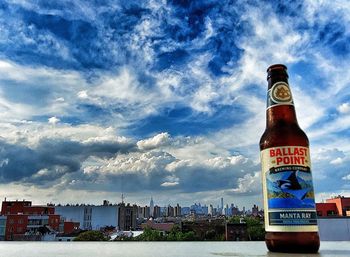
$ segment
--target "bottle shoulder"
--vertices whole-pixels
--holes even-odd
[[[307,136],[303,130],[296,124],[280,124],[277,126],[267,127],[261,137],[259,144],[261,150],[272,147],[285,146],[300,146],[309,147],[309,141]]]

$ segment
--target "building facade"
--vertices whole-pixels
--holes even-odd
[[[97,206],[93,205],[68,205],[64,206],[56,206],[55,208],[57,214],[61,215],[64,221],[69,222],[75,222],[80,224],[80,228],[87,230],[99,230],[104,227],[108,226],[112,226],[117,227],[119,220],[119,209],[118,205],[101,205]]]
[[[125,203],[122,203],[118,205],[119,210],[119,214],[118,227],[119,229],[124,231],[129,230],[135,230],[137,225],[137,221],[138,209],[137,205],[131,205],[129,204],[125,205]]]
[[[340,216],[338,217],[345,216],[350,216],[350,197],[339,196],[329,199],[327,199],[326,202],[320,203],[316,203],[316,208],[318,217],[331,217]]]
[[[58,231],[60,223],[60,216],[55,213],[55,208],[52,206],[32,206],[32,201],[7,201],[6,200],[2,202],[2,206],[1,213],[2,217],[0,223],[0,237],[6,240],[27,240],[31,237],[37,237],[40,239],[40,236],[38,237],[38,233],[43,233],[46,231]]]
[[[333,203],[336,205],[339,216],[350,216],[350,197],[338,196],[330,199],[328,199],[326,201],[326,203]]]

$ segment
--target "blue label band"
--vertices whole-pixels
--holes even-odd
[[[294,226],[315,225],[317,225],[317,216],[315,211],[294,211],[290,212],[286,211],[279,211],[277,212],[269,212],[269,221],[270,225]]]

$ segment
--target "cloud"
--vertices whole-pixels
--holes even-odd
[[[134,145],[124,142],[88,142],[84,143],[63,139],[48,139],[46,138],[39,141],[36,147],[31,148],[27,146],[18,144],[19,145],[7,143],[3,139],[0,143],[0,156],[2,163],[0,170],[0,182],[5,183],[14,181],[19,182],[25,182],[47,186],[51,183],[54,183],[56,179],[62,178],[66,174],[80,171],[82,163],[91,156],[100,157],[111,157],[118,153],[125,153],[134,149]]]
[[[330,162],[330,164],[336,164],[334,165],[341,164],[343,163],[343,158],[338,157],[338,158],[335,159]]]
[[[60,123],[60,119],[56,117],[52,117],[48,119],[48,121],[49,123],[54,125],[58,123],[59,121]]]
[[[344,180],[350,180],[350,174],[347,175],[341,178]]]
[[[239,178],[238,181],[238,187],[233,189],[232,192],[233,193],[241,194],[246,195],[255,195],[262,192],[261,178],[260,173],[262,172],[256,172],[252,175],[250,174],[246,174],[243,178]]]
[[[176,158],[167,152],[156,150],[152,150],[142,153],[137,153],[123,154],[110,159],[98,160],[96,164],[92,165],[87,165],[84,169],[85,179],[83,176],[78,180],[86,187],[92,187],[102,190],[123,190],[128,192],[145,191],[162,191],[175,190],[178,192],[202,192],[214,190],[232,189],[239,185],[239,179],[252,172],[257,166],[242,156],[219,157],[208,159],[204,161],[197,161],[189,158],[180,160]],[[94,184],[91,184],[90,178],[94,180]],[[78,188],[79,185],[73,185]],[[99,181],[97,185],[95,181]]]
[[[338,107],[338,111],[343,114],[346,114],[350,112],[350,104],[348,103],[343,103]]]
[[[170,138],[170,135],[167,133],[160,133],[152,138],[138,141],[137,144],[138,148],[141,150],[148,150],[160,147],[161,146],[163,146],[167,144]]]
[[[279,2],[239,1],[233,5],[230,1],[129,1],[96,3],[92,1],[59,1],[55,2],[9,0],[0,5],[0,73],[0,134],[4,151],[0,155],[0,167],[1,181],[47,186],[55,184],[57,190],[75,190],[83,195],[88,190],[97,198],[96,190],[115,192],[121,189],[140,192],[155,190],[163,193],[162,197],[175,192],[188,200],[187,194],[213,200],[216,194],[239,197],[258,195],[258,141],[265,127],[266,83],[266,67],[273,63],[287,64],[299,123],[310,139],[315,187],[320,193],[337,189],[345,190],[350,148],[348,143],[350,123],[349,108],[349,29],[343,24],[348,24],[350,4],[340,2]]]

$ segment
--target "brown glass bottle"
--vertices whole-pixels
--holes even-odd
[[[266,234],[265,239],[267,247],[270,251],[277,252],[300,252],[309,253],[318,251],[320,244],[317,225],[309,153],[309,142],[307,136],[300,128],[297,121],[296,114],[292,97],[288,82],[287,67],[281,64],[271,65],[267,70],[268,94],[266,116],[266,129],[260,140],[260,146],[262,165],[262,172],[264,197],[265,225]]]

